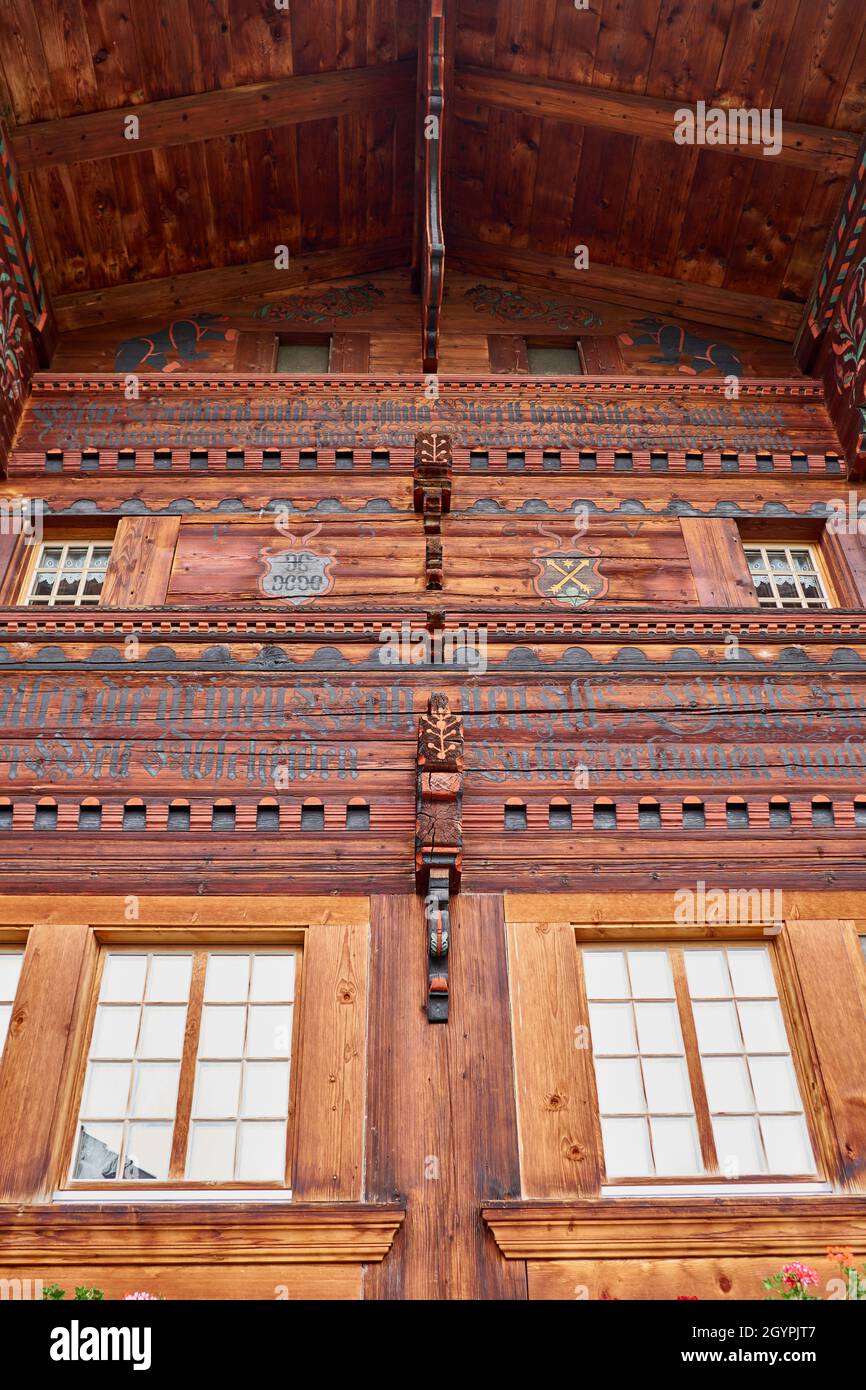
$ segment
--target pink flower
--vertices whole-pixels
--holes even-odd
[[[801,1262],[795,1261],[783,1267],[782,1274],[785,1287],[791,1289],[801,1286],[817,1286],[819,1282],[819,1276],[815,1270]]]
[[[678,1295],[676,1301],[699,1301],[698,1296],[694,1295]]]
[[[128,1294],[124,1296],[124,1301],[131,1300],[137,1300],[158,1301],[158,1296],[157,1296],[145,1291],[139,1291]]]

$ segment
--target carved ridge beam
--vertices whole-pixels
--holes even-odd
[[[445,254],[442,196],[443,168],[443,126],[445,111],[444,86],[446,61],[444,0],[427,0],[426,22],[419,56],[421,116],[419,139],[421,182],[416,220],[419,225],[421,241],[418,257],[420,281],[422,324],[422,358],[425,373],[437,373],[439,364],[441,307],[443,302]]]
[[[463,720],[452,712],[446,694],[434,693],[429,698],[427,712],[420,717],[417,757],[415,859],[416,888],[424,898],[428,969],[427,1012],[429,1022],[447,1022],[449,998],[450,898],[459,891],[462,869],[462,805],[464,754]]]
[[[409,59],[382,65],[283,78],[273,81],[202,93],[21,126],[10,137],[21,170],[136,154],[159,148],[199,142],[206,139],[364,112],[411,105],[415,82],[415,61]],[[132,115],[138,120],[138,138],[127,139],[125,121]]]
[[[443,584],[442,517],[451,509],[452,447],[450,436],[429,433],[416,436],[413,493],[415,511],[422,515],[426,544],[425,565],[427,590],[442,590]]]
[[[454,98],[467,116],[475,115],[467,106],[493,106],[531,115],[673,143],[676,111],[695,104],[580,85],[469,66],[455,70]],[[845,176],[857,154],[860,138],[857,133],[784,121],[782,147],[777,157],[778,162]],[[705,148],[762,161],[763,149],[757,144],[709,146]]]

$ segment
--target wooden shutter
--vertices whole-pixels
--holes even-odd
[[[614,336],[588,336],[580,339],[580,345],[587,375],[626,375],[626,368],[618,338]]]
[[[180,523],[178,516],[154,517],[123,517],[118,524],[102,598],[103,607],[157,608],[165,603]]]
[[[511,995],[522,1191],[523,1198],[582,1198],[598,1196],[600,1188],[599,1141],[595,1117],[595,1092],[587,1033],[580,1035],[575,1030],[588,1027],[580,981],[580,964],[574,929],[569,923],[528,922],[508,924],[509,974]]]
[[[528,354],[525,337],[516,335],[488,335],[488,347],[490,371],[495,374],[526,374],[529,370]]]
[[[754,608],[759,606],[736,522],[730,519],[683,518],[680,523],[700,604],[709,608]]]
[[[370,335],[366,333],[334,333],[331,339],[329,370],[333,373],[342,373],[356,375],[363,375],[370,372]]]
[[[277,356],[278,338],[272,331],[239,331],[237,338],[234,359],[234,371],[258,373],[271,373],[275,370]]]

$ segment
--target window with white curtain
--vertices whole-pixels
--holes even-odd
[[[297,953],[295,949],[244,950],[199,948],[186,950],[106,950],[79,1110],[71,1173],[72,1181],[285,1184],[287,1180],[289,1094]]]
[[[714,1174],[733,1179],[771,1175],[788,1178],[815,1176],[816,1164],[768,945],[759,943],[731,945],[635,946],[585,946],[582,955],[592,1049],[607,1179],[686,1178]]]

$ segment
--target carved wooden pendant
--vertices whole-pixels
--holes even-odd
[[[462,806],[464,746],[462,717],[452,712],[446,695],[435,693],[428,700],[428,711],[420,718],[417,761],[415,865],[417,890],[424,895],[428,954],[428,1019],[432,1022],[447,1022],[449,993],[450,897],[459,890],[462,865]]]

